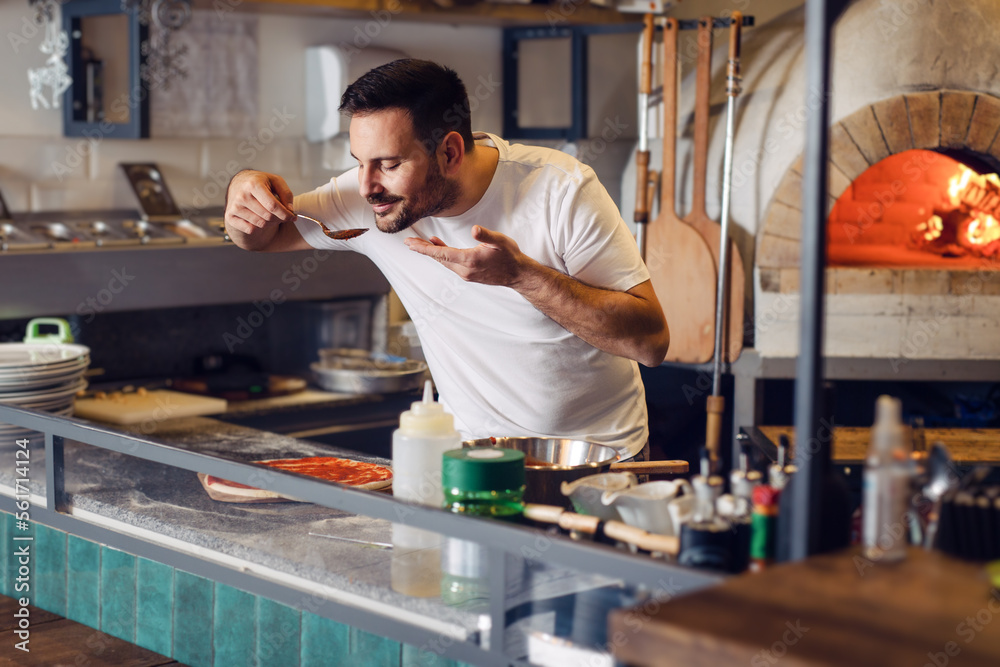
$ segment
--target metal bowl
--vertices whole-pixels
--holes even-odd
[[[464,447],[492,446],[522,451],[525,455],[525,467],[529,469],[542,469],[546,470],[583,468],[588,469],[610,464],[620,459],[618,451],[612,447],[582,440],[533,437],[497,437],[463,441]]]
[[[310,367],[314,374],[317,382],[322,388],[335,392],[356,394],[389,393],[408,391],[419,388],[423,383],[428,368],[423,361],[402,359],[385,355],[376,355],[364,350],[345,349],[338,348],[320,350],[320,361],[312,363]]]

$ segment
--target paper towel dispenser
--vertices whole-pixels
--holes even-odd
[[[306,49],[306,137],[311,142],[323,141],[349,129],[349,120],[338,112],[341,97],[349,84],[371,69],[394,60],[407,57],[405,53],[396,50],[371,47],[348,50],[338,46],[329,45],[310,47]]]

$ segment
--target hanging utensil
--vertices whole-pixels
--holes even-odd
[[[654,38],[654,16],[648,13],[644,17],[644,28],[641,39],[642,56],[638,104],[639,128],[639,143],[636,155],[636,201],[633,219],[636,225],[636,239],[640,254],[644,259],[646,252],[646,227],[649,217],[649,204],[651,200],[648,196],[649,170],[648,129],[648,111],[652,77],[652,49]]]
[[[707,400],[706,446],[709,450],[713,460],[717,460],[723,412],[725,408],[725,400],[721,393],[721,371],[724,353],[723,348],[723,334],[726,329],[726,294],[728,271],[731,187],[736,99],[741,92],[740,55],[741,30],[743,21],[741,12],[734,11],[731,19],[728,62],[727,67],[727,102],[726,135],[723,172],[723,185],[721,219],[721,229],[716,296],[715,335],[712,394]]]
[[[678,217],[675,210],[677,89],[677,48],[678,20],[668,17],[664,25],[663,66],[663,166],[660,177],[661,189],[660,209],[657,218],[648,226],[646,236],[646,260],[653,286],[665,314],[670,331],[670,346],[666,358],[669,362],[704,363],[712,359],[712,336],[714,300],[715,264],[710,250],[702,237],[693,228]]]
[[[698,231],[710,249],[717,269],[721,266],[721,243],[722,231],[719,223],[708,216],[706,205],[707,193],[707,172],[709,137],[710,101],[712,70],[713,29],[714,19],[710,17],[702,17],[698,22],[697,42],[698,54],[696,73],[696,94],[694,110],[694,148],[692,208],[684,220]],[[723,346],[725,360],[732,362],[737,359],[743,348],[743,330],[745,282],[743,262],[733,243],[728,242],[729,255],[726,308],[728,326],[723,330],[724,338]],[[733,16],[733,21],[743,21]]]
[[[931,502],[932,506],[927,518],[928,522],[924,532],[924,546],[928,549],[934,548],[941,512],[941,505],[943,497],[949,492],[958,487],[959,479],[955,472],[955,466],[947,449],[942,442],[934,442],[926,463],[927,475],[927,481],[922,490],[923,496]]]

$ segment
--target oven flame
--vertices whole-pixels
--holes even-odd
[[[977,213],[969,223],[966,232],[966,237],[970,243],[979,246],[984,246],[994,242],[1000,240],[1000,224],[993,216],[983,213]]]
[[[985,255],[994,254],[1000,246],[1000,224],[995,217],[1000,207],[1000,176],[994,173],[982,175],[963,165],[959,165],[959,172],[948,181],[948,195],[952,206],[969,216],[961,225],[958,234],[958,241],[964,246]],[[929,242],[941,235],[929,236],[931,232],[930,226],[923,236]]]
[[[928,242],[933,241],[941,236],[943,229],[943,221],[941,217],[937,215],[932,215],[928,221],[921,223],[917,226],[917,230],[922,233],[923,239]]]
[[[963,165],[959,165],[960,172],[949,180],[948,189],[948,193],[952,206],[958,208],[962,203],[962,196],[972,178],[976,175],[974,171]]]
[[[949,156],[930,151],[914,150],[892,155],[858,177],[838,199],[830,214],[828,229],[828,260],[831,266],[969,266],[991,258],[990,266],[1000,266],[1000,174],[975,162],[964,163]]]

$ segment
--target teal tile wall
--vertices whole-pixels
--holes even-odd
[[[213,639],[214,581],[178,570],[174,578],[174,594],[173,625],[174,631],[172,656],[175,660],[194,667],[206,667],[212,665]]]
[[[301,615],[299,611],[285,605],[263,598],[257,598],[257,629],[256,634],[258,667],[300,667],[300,651]]]
[[[402,652],[401,667],[458,667],[460,663],[429,651],[425,651],[410,645],[402,644]]]
[[[100,574],[101,546],[69,534],[67,548],[67,598],[66,617],[70,619],[94,628],[100,628]]]
[[[223,584],[215,583],[215,593],[213,642],[215,667],[229,667],[235,665],[252,665],[256,648],[256,629],[255,614],[256,596]]]
[[[136,573],[136,643],[163,655],[170,655],[172,650],[173,627],[172,620],[174,581],[174,568],[145,558],[138,558]]]
[[[351,627],[350,632],[350,651],[353,657],[352,664],[364,665],[366,667],[398,667],[401,662],[401,643]]]
[[[136,556],[108,547],[102,547],[101,562],[101,593],[100,597],[101,617],[100,629],[106,633],[134,644],[135,638],[136,610]]]
[[[37,523],[34,527],[34,539],[32,564],[34,587],[33,603],[37,606],[65,617],[67,593],[66,585],[67,541],[67,534]]]
[[[340,667],[344,665],[349,655],[349,633],[350,627],[311,613],[303,612],[301,619],[301,648],[300,657],[301,667]]]
[[[35,536],[32,566],[33,587],[32,602],[37,606],[134,643],[193,667],[249,665],[264,667],[467,667],[456,661],[260,597],[159,563],[94,543],[35,523],[31,532],[18,534]],[[11,565],[15,516],[0,511],[0,593],[13,597],[16,565]]]

